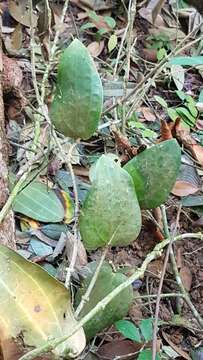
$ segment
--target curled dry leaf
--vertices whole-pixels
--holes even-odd
[[[200,179],[197,172],[196,168],[194,166],[193,162],[188,156],[184,155],[182,158],[182,162],[179,176],[171,192],[174,195],[182,197],[183,196],[187,196],[196,193],[200,188]]]
[[[98,57],[100,55],[104,48],[104,41],[100,41],[100,42],[95,41],[91,43],[90,43],[87,48],[92,56],[94,57]]]

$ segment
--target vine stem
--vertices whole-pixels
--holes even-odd
[[[119,228],[119,224],[110,239],[110,240],[106,246],[100,259],[99,263],[93,276],[85,293],[82,297],[81,301],[77,308],[75,312],[75,317],[78,318],[85,304],[85,303],[89,301],[89,298],[95,284],[97,279],[103,263],[105,259],[106,255],[110,245],[112,242]]]
[[[142,277],[143,277],[149,263],[158,257],[162,254],[163,250],[170,242],[172,238],[167,238],[160,243],[156,245],[152,252],[149,253],[143,262],[140,268],[124,282],[116,288],[96,305],[93,309],[78,322],[78,324],[65,335],[59,338],[53,339],[55,340],[48,341],[43,345],[33,350],[22,356],[19,360],[31,360],[41,355],[54,349],[60,344],[68,339],[73,335],[85,324],[96,315],[99,311],[104,309],[109,303],[111,301],[118,295],[126,288],[131,285],[134,281]],[[203,233],[185,233],[187,234],[178,235],[172,239],[173,242],[182,240],[188,238],[199,239],[203,240]]]

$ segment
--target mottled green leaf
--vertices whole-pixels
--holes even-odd
[[[133,290],[131,285],[125,289],[118,295],[106,306],[104,310],[100,310],[92,319],[87,322],[84,326],[85,333],[88,339],[93,337],[107,327],[126,316],[129,309],[129,307],[133,300]],[[80,315],[80,319],[81,318],[90,312],[96,305],[100,301],[112,291],[127,279],[125,275],[118,273],[113,272],[111,267],[108,263],[104,263],[101,268],[99,274],[88,301],[85,304]],[[76,295],[76,307],[77,307],[82,297],[85,293],[98,265],[97,261],[87,264],[86,271],[87,275],[82,283],[82,287],[78,291]]]
[[[124,168],[132,177],[140,206],[141,208],[146,209],[155,208],[166,201],[178,175],[181,161],[181,150],[176,140],[173,139],[162,142],[147,149],[142,152],[127,163]]]
[[[54,191],[54,190],[48,188],[46,184],[37,181],[33,182],[24,188],[16,197],[13,206],[14,211],[25,215],[33,219],[43,222],[53,222],[53,223],[62,221],[64,217],[64,208],[61,202]]]
[[[50,113],[51,119],[57,130],[69,137],[87,139],[93,135],[97,128],[102,110],[103,96],[103,90],[101,81],[92,58],[87,49],[79,40],[75,39],[71,44],[64,52],[59,63],[56,88],[55,96],[51,106]]]
[[[108,244],[110,240],[112,246],[123,246],[127,245],[137,238],[141,227],[141,215],[139,206],[132,179],[130,175],[116,163],[112,157],[107,155],[102,155],[91,172],[91,177],[93,181],[92,186],[84,202],[81,212],[79,222],[82,239],[87,250],[92,250]]]

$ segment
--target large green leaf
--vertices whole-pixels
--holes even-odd
[[[160,143],[145,150],[127,163],[123,168],[132,176],[140,207],[144,209],[154,208],[165,202],[176,180],[179,171],[181,160],[181,150],[176,140],[172,139]]]
[[[95,316],[84,325],[84,330],[87,337],[89,339],[96,335],[96,334],[114,323],[118,320],[122,319],[128,313],[129,307],[133,300],[133,290],[131,285],[125,289],[118,295],[106,306],[104,310],[100,310]],[[86,302],[81,312],[80,317],[81,318],[90,312],[96,305],[100,301],[106,296],[114,289],[126,280],[126,276],[120,273],[113,272],[111,267],[108,263],[104,263],[101,268],[97,279],[89,298],[89,302]],[[86,271],[87,275],[83,282],[81,287],[78,291],[76,295],[76,305],[77,307],[82,297],[85,293],[98,265],[97,261],[87,264]]]
[[[112,246],[123,246],[127,245],[137,238],[141,228],[141,214],[132,179],[126,171],[121,168],[119,164],[114,161],[113,157],[106,155],[102,155],[97,162],[90,174],[92,182],[92,186],[84,202],[79,219],[80,230],[84,244],[87,250],[92,250],[108,244],[110,240]]]
[[[15,252],[0,244],[0,262],[1,266],[0,279],[0,330],[6,339],[15,338],[20,336],[26,346],[31,346],[38,347],[44,344],[49,339],[63,336],[77,324],[73,314],[70,293],[63,285],[51,276],[39,266],[28,261]],[[82,351],[85,346],[85,339],[83,330],[81,329],[63,344],[59,345],[54,352],[65,357],[66,352],[70,350],[71,356],[76,356]]]
[[[59,63],[57,80],[55,97],[51,105],[50,114],[53,123],[58,131],[59,131],[65,135],[76,139],[78,138],[87,139],[92,136],[97,128],[102,110],[103,96],[103,90],[101,81],[92,58],[87,49],[79,40],[75,39],[71,44],[64,52]]]
[[[64,208],[61,202],[54,191],[54,190],[48,188],[46,184],[37,181],[33,182],[27,186],[16,196],[13,207],[13,211],[21,213],[33,219],[43,222],[48,222],[46,223],[52,222],[54,223],[62,221],[64,217]]]

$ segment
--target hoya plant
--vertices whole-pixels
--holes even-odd
[[[6,324],[4,328],[6,340],[16,338],[20,334],[24,334],[24,345],[37,347],[54,338],[61,337],[66,340],[55,346],[55,355],[65,357],[77,357],[83,350],[85,346],[85,338],[90,339],[105,328],[120,320],[126,315],[133,300],[133,289],[131,283],[127,277],[104,262],[93,262],[87,265],[86,273],[76,294],[75,301],[76,312],[79,320],[88,317],[88,321],[83,322],[84,329],[79,326],[72,308],[72,301],[69,290],[38,266],[29,262],[13,251],[0,245],[0,259],[2,264],[0,297],[2,325]],[[178,175],[181,153],[178,143],[173,139],[152,146],[132,159],[123,168],[113,155],[102,155],[93,166],[90,172],[91,187],[81,209],[79,217],[79,227],[83,243],[87,251],[114,246],[127,246],[138,238],[141,228],[141,209],[151,209],[166,201]],[[85,46],[78,40],[74,40],[62,55],[59,63],[55,94],[50,109],[50,117],[55,129],[67,137],[74,139],[89,139],[97,130],[102,110],[103,96],[102,83],[93,60]],[[14,210],[42,222],[71,222],[73,217],[72,203],[67,193],[65,197],[69,212],[65,214],[64,209],[52,188],[48,192],[46,186],[36,181],[21,190],[14,203]],[[88,315],[104,297],[109,295],[121,286],[121,292],[114,296],[90,318]],[[142,322],[139,329],[133,328],[133,336],[138,336],[139,343],[144,343],[150,339]],[[123,328],[127,323],[117,323],[117,327],[123,334]],[[79,307],[87,291],[88,295],[83,307]],[[23,285],[19,288],[23,273],[25,281]],[[72,329],[76,329],[68,339],[67,335]],[[46,206],[49,210],[47,216],[43,213]],[[42,205],[39,212],[38,205],[43,198]],[[8,299],[11,306],[7,307]]]
[[[79,219],[79,228],[85,248],[89,251],[108,246],[127,246],[138,238],[141,228],[141,209],[149,209],[154,208],[166,201],[178,175],[181,157],[181,150],[176,140],[172,139],[153,145],[132,159],[122,168],[113,154],[102,155],[92,167],[90,171],[91,186],[81,209]],[[65,135],[76,139],[80,138],[86,139],[92,136],[97,129],[102,109],[103,96],[102,83],[93,61],[85,46],[79,40],[74,40],[68,48],[64,51],[59,64],[55,96],[51,106],[50,113],[52,121],[58,131]],[[95,283],[93,290],[80,315],[81,318],[88,313],[94,306],[118,284],[124,281],[123,275],[112,273],[111,267],[103,264]],[[90,338],[117,320],[121,319],[127,312],[131,302],[130,293],[133,287],[129,287],[128,302],[125,302],[125,307],[121,308],[119,299],[115,299],[100,313],[85,325],[86,336]],[[84,279],[76,297],[76,305],[78,305],[89,285],[98,264],[94,263],[88,265],[88,276]],[[108,287],[107,284],[106,277],[108,277]]]

